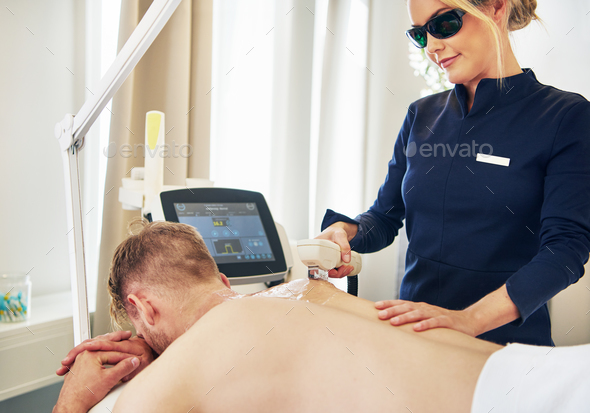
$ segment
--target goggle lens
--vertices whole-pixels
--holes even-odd
[[[427,41],[427,39],[426,32],[422,30],[418,29],[411,29],[406,32],[407,35],[410,39],[417,47],[422,48],[426,47]]]
[[[461,27],[461,22],[456,16],[446,13],[431,21],[428,26],[427,31],[433,35],[433,37],[440,39],[444,39],[450,37],[454,35],[458,32]]]
[[[414,28],[406,31],[406,35],[417,48],[424,48],[427,44],[427,33],[438,39],[445,39],[453,36],[462,28],[462,17],[465,13],[463,10],[455,9],[435,17],[429,21],[424,26]]]

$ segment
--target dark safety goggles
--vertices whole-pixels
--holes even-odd
[[[417,48],[424,48],[427,44],[427,33],[430,33],[434,38],[441,39],[446,39],[451,37],[458,33],[462,26],[462,17],[467,13],[464,11],[459,9],[455,9],[448,12],[443,13],[429,20],[424,26],[416,27],[406,31],[406,35]]]

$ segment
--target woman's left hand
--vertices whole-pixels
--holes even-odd
[[[474,337],[478,335],[476,324],[471,314],[465,310],[450,310],[436,306],[421,302],[416,302],[401,300],[387,300],[375,302],[375,307],[381,311],[377,314],[381,320],[386,320],[390,319],[390,323],[395,326],[399,326],[408,323],[417,322],[414,326],[414,331],[424,331],[429,329],[442,327],[456,330]]]

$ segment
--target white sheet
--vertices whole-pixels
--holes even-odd
[[[89,413],[105,413],[113,410],[115,404],[122,391],[123,391],[127,384],[123,383],[115,387],[109,392],[105,398],[91,409],[90,408]]]
[[[493,354],[486,363],[478,380],[472,405],[472,413],[521,413],[590,412],[590,345],[566,347],[548,347],[512,344]]]

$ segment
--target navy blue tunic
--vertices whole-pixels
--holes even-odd
[[[372,207],[354,220],[328,209],[321,230],[338,221],[357,223],[359,231],[350,243],[353,250],[363,253],[375,252],[392,243],[405,217],[409,244],[406,256],[406,270],[400,290],[400,299],[424,302],[450,309],[464,309],[505,284],[510,297],[521,314],[518,320],[484,334],[480,338],[500,343],[516,342],[552,346],[547,300],[583,276],[590,249],[590,103],[582,96],[539,83],[532,71],[526,69],[520,74],[505,78],[501,90],[496,79],[482,79],[478,84],[472,108],[468,111],[466,87],[459,84],[452,90],[426,97],[411,104],[398,136],[387,176]],[[477,161],[478,152],[509,159],[509,166]]]

